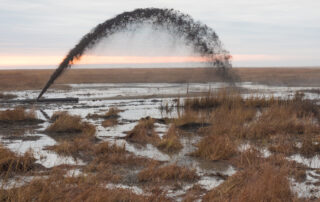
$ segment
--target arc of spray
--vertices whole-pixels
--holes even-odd
[[[84,36],[75,47],[71,49],[64,59],[52,75],[42,90],[37,98],[37,102],[47,90],[54,82],[65,70],[73,65],[76,61],[80,60],[85,51],[92,48],[103,39],[117,32],[122,31],[128,28],[128,25],[142,23],[150,23],[157,28],[157,27],[166,28],[172,35],[179,37],[184,37],[188,44],[192,44],[195,51],[199,53],[204,57],[208,58],[211,67],[224,70],[221,72],[226,72],[225,70],[231,66],[229,61],[230,57],[229,53],[222,47],[222,44],[217,35],[211,28],[199,22],[197,22],[190,16],[175,10],[170,9],[146,8],[144,9],[139,9],[129,12],[125,12],[96,26],[93,30]]]

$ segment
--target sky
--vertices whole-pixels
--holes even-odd
[[[129,11],[139,8],[155,7],[164,8],[174,8],[190,15],[196,20],[200,21],[215,30],[226,48],[233,57],[233,67],[263,67],[302,66],[320,66],[320,0],[190,0],[119,0],[115,1],[97,0],[0,0],[0,68],[33,67],[54,67],[58,65],[68,51],[88,32],[96,25],[125,11]],[[172,38],[168,33],[158,32],[146,28],[135,33],[121,33],[105,40],[80,61],[81,65],[97,64],[108,67],[117,66],[121,64],[128,66],[133,63],[143,64],[172,63],[196,63],[201,61],[183,41]]]

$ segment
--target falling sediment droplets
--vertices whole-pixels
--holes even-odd
[[[95,28],[83,37],[75,47],[70,50],[53,74],[37,98],[39,100],[46,91],[54,82],[67,68],[72,66],[76,61],[80,60],[82,55],[88,50],[92,49],[96,45],[103,39],[108,37],[118,32],[124,31],[129,28],[130,25],[147,23],[152,25],[155,29],[159,28],[164,29],[175,37],[183,37],[186,41],[187,44],[192,45],[194,51],[200,54],[201,56],[206,58],[211,67],[216,68],[221,75],[226,78],[228,77],[228,69],[231,68],[230,59],[231,58],[229,54],[223,47],[216,33],[209,27],[199,22],[197,22],[190,16],[175,10],[171,9],[145,8],[147,9],[137,9],[131,12],[125,12],[96,26]]]

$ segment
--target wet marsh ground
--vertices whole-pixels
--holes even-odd
[[[80,97],[78,104],[36,104],[32,105],[1,103],[0,118],[1,153],[0,158],[0,201],[77,201],[81,200],[90,201],[231,201],[316,201],[320,196],[320,127],[319,123],[320,113],[319,105],[320,95],[317,87],[290,87],[259,85],[248,82],[237,83],[237,88],[231,88],[223,83],[210,83],[170,84],[166,83],[134,84],[75,84],[59,90],[49,90],[45,97]],[[37,97],[38,89],[27,91],[4,91],[3,94],[11,94],[19,99],[32,98]]]

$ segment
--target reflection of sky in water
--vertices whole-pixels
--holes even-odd
[[[189,93],[198,92],[208,92],[210,89],[213,90],[228,86],[223,83],[175,83],[171,84],[165,83],[156,83],[140,84],[142,83],[124,84],[119,84],[71,84],[72,89],[66,90],[57,90],[49,89],[44,96],[48,98],[67,97],[77,97],[81,100],[85,99],[114,98],[118,96],[124,97],[129,96],[139,96],[162,95],[185,95],[188,91]],[[237,86],[246,89],[253,91],[260,91],[253,94],[263,96],[285,97],[292,96],[296,91],[316,89],[320,89],[315,87],[295,87],[275,86],[271,86],[258,84],[254,84],[250,82],[237,83]],[[32,98],[36,98],[40,91],[31,90],[26,91],[19,91],[7,92],[9,93],[13,93],[17,95],[19,99]],[[310,93],[306,93],[306,98],[315,99],[320,98],[320,94]]]

